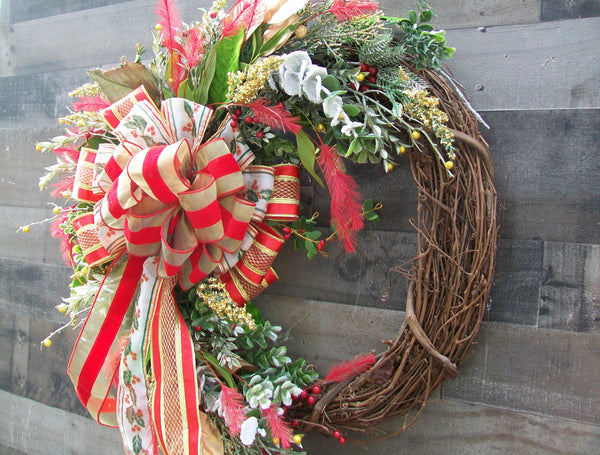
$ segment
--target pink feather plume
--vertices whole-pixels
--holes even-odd
[[[329,10],[333,14],[334,14],[339,21],[346,21],[355,17],[367,15],[375,12],[379,9],[379,4],[375,2],[371,2],[370,0],[335,0]]]
[[[295,135],[299,133],[302,128],[299,122],[299,118],[293,116],[287,111],[282,103],[272,106],[268,105],[268,101],[263,98],[259,98],[247,106],[253,110],[256,122],[264,124],[285,133],[289,131]]]
[[[353,359],[336,364],[332,367],[323,381],[341,382],[366,371],[374,364],[376,360],[375,356],[372,354],[362,354],[353,358]]]
[[[361,196],[358,190],[358,185],[353,178],[346,174],[342,159],[332,147],[322,144],[320,153],[318,157],[318,162],[323,172],[331,197],[331,220],[332,226],[337,230],[340,241],[343,241],[346,252],[351,252],[355,251],[356,239],[356,233],[362,229],[364,225],[361,200]]]

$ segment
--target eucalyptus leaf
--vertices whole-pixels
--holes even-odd
[[[304,167],[317,182],[322,186],[324,186],[322,179],[316,174],[315,169],[315,147],[311,139],[304,131],[300,131],[296,136],[299,157]]]
[[[359,110],[361,109],[354,105],[343,105],[342,108],[347,115],[351,117],[358,115],[361,111]]]
[[[332,92],[336,92],[341,90],[341,86],[339,81],[335,76],[331,75],[326,75],[322,80],[322,85]]]

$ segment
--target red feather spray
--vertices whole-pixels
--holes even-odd
[[[322,144],[320,153],[318,157],[318,162],[323,172],[331,197],[331,220],[332,224],[337,230],[340,241],[343,241],[346,252],[351,252],[355,251],[356,239],[356,233],[364,227],[361,199],[361,195],[358,191],[358,185],[354,179],[345,173],[344,165],[341,158],[332,147]]]
[[[162,45],[166,47],[170,56],[170,79],[173,79],[171,84],[176,93],[181,82],[184,78],[184,70],[180,63],[181,46],[177,39],[182,23],[178,9],[174,0],[158,0],[155,11],[158,17],[158,23],[162,28]]]
[[[265,13],[265,5],[263,0],[238,0],[232,7],[230,12],[223,21],[222,32],[222,36],[225,37],[231,36],[237,33],[241,27],[244,27],[246,37],[250,35],[263,21]]]
[[[379,8],[379,4],[368,0],[334,0],[329,12],[335,15],[338,21],[346,21],[356,17],[365,15],[376,12]]]
[[[291,447],[292,436],[292,432],[291,428],[283,418],[282,420],[282,409],[275,405],[270,405],[272,406],[262,411],[262,416],[266,419],[268,428],[269,428],[272,436],[279,439],[282,449],[286,450]]]
[[[348,361],[342,362],[333,366],[323,381],[341,382],[347,379],[355,376],[366,371],[374,364],[376,360],[375,356],[372,354],[362,354]]]
[[[241,394],[236,390],[223,385],[222,384],[221,398],[220,396],[221,411],[229,431],[234,436],[238,436],[240,432],[242,424],[246,417],[244,411],[243,398]]]
[[[105,98],[100,95],[94,96],[85,96],[80,98],[79,101],[73,102],[72,105],[73,109],[78,112],[97,112],[110,106],[111,103]]]
[[[256,122],[265,124],[270,127],[281,131],[285,133],[289,131],[295,135],[299,133],[302,128],[299,122],[300,119],[291,115],[281,103],[274,106],[269,106],[267,100],[261,98],[256,100],[248,106],[254,111],[254,118]]]

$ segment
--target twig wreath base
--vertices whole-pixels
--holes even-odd
[[[431,156],[415,153],[410,155],[413,180],[418,189],[416,230],[418,249],[412,269],[408,272],[398,269],[393,272],[405,275],[409,282],[406,304],[406,317],[395,340],[389,342],[387,350],[378,356],[376,363],[364,373],[340,383],[323,386],[323,394],[312,409],[301,407],[291,410],[304,424],[305,430],[318,429],[329,435],[328,427],[362,432],[372,430],[383,422],[400,417],[406,418],[399,431],[404,431],[417,420],[432,393],[448,378],[454,378],[478,331],[485,312],[492,284],[497,244],[497,196],[493,183],[493,167],[486,143],[480,135],[476,118],[445,80],[431,70],[420,74],[430,85],[431,92],[440,99],[442,109],[449,116],[449,126],[453,129],[458,149],[454,177],[449,178],[442,163]]]

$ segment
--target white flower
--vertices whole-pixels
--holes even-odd
[[[258,421],[256,417],[249,417],[241,424],[240,439],[244,445],[249,446],[253,444],[257,433],[258,427]]]
[[[332,127],[338,124],[340,119],[339,118],[343,112],[342,105],[342,98],[339,96],[328,96],[323,102],[323,110],[326,116],[335,120],[335,125],[332,121]]]
[[[308,53],[304,51],[297,51],[287,54],[286,59],[280,68],[279,73],[281,86],[286,93],[291,96],[299,96],[302,92],[302,85],[305,73],[307,69],[312,63]]]
[[[342,126],[341,131],[343,135],[350,136],[355,135],[356,137],[355,129],[363,126],[363,124],[359,122],[350,122]]]
[[[307,98],[313,103],[318,104],[322,103],[323,101],[321,94],[324,90],[322,86],[322,78],[327,76],[327,70],[326,68],[311,64],[307,69],[305,76],[302,82],[302,89]]]

